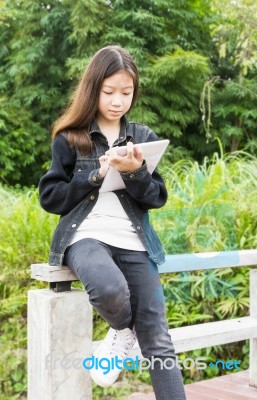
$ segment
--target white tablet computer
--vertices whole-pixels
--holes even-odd
[[[156,141],[137,144],[142,150],[147,166],[148,171],[151,173],[153,172],[165,151],[169,143],[169,139]],[[104,192],[117,190],[125,188],[125,185],[121,177],[119,172],[114,168],[110,166],[107,172],[99,191],[100,193]],[[119,150],[119,154],[124,155],[126,154],[126,146],[117,147]]]

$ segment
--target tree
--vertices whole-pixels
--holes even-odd
[[[175,145],[187,145],[184,138],[192,138],[192,127],[198,141],[192,141],[193,152],[200,146],[196,143],[203,137],[198,133],[200,113],[198,107],[201,87],[204,83],[209,69],[207,56],[213,51],[209,27],[211,15],[208,0],[108,0],[100,0],[96,2],[92,0],[53,0],[37,2],[33,0],[25,0],[19,3],[8,0],[2,0],[2,6],[0,24],[0,97],[1,107],[0,120],[2,157],[0,164],[0,177],[10,184],[18,183],[24,185],[36,184],[50,158],[50,137],[49,133],[52,122],[56,119],[89,59],[100,47],[110,44],[118,44],[128,49],[135,58],[139,67],[141,82],[141,93],[139,101],[130,118],[137,119],[151,126],[163,137],[170,137]]]
[[[213,6],[218,16],[215,26],[213,28],[213,40],[218,50],[219,56],[219,62],[217,66],[217,73],[218,77],[209,81],[212,88],[212,98],[208,100],[212,102],[212,124],[215,135],[219,136],[222,140],[223,145],[226,150],[233,151],[244,148],[251,150],[256,152],[257,148],[257,118],[256,106],[257,94],[257,80],[256,76],[257,68],[257,26],[256,22],[257,10],[257,6],[255,0],[241,0],[233,1],[227,0],[222,3],[222,8],[219,1],[213,2]]]
[[[100,47],[112,43],[119,44],[129,50],[136,59],[139,69],[141,81],[141,92],[136,108],[130,113],[130,118],[148,124],[163,137],[168,137],[177,145],[181,145],[182,135],[186,135],[187,127],[196,121],[199,115],[199,101],[201,89],[209,73],[208,60],[204,55],[211,51],[212,45],[208,26],[210,9],[208,2],[204,0],[194,1],[182,0],[178,1],[162,0],[157,1],[149,0],[145,1],[133,0],[114,0],[107,3],[98,2],[89,11],[88,2],[77,1],[72,11],[73,36],[77,50],[77,58],[69,60],[71,74],[78,74],[84,67],[82,60],[86,62],[90,56]],[[83,15],[88,15],[91,21],[96,22],[85,27]],[[101,20],[101,24],[97,24],[97,17]],[[195,50],[200,49],[199,54]]]
[[[18,3],[6,0],[2,8],[2,17],[0,23],[0,46],[1,50],[0,83],[0,95],[1,109],[0,118],[1,140],[1,151],[0,176],[9,183],[36,184],[41,170],[37,165],[42,165],[46,160],[45,154],[49,146],[49,128],[58,111],[63,105],[69,83],[65,75],[65,62],[71,48],[69,41],[70,27],[68,21],[68,12],[61,2],[57,2],[53,0],[45,2],[36,2],[32,0],[28,0]]]

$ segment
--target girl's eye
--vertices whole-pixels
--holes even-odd
[[[105,94],[110,95],[113,93],[111,92],[109,92],[103,91]]]
[[[122,93],[127,96],[131,94],[132,93]]]

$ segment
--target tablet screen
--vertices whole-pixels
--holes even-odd
[[[169,143],[169,139],[164,139],[166,140],[161,140],[157,141],[141,143],[137,144],[142,150],[147,166],[148,171],[151,173],[153,172],[165,151]],[[125,188],[125,185],[121,177],[119,172],[114,168],[110,166],[107,172],[100,189],[98,193],[117,190]],[[126,146],[120,146],[119,149],[119,155],[126,155]]]

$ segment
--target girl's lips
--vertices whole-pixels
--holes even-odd
[[[117,115],[123,112],[121,111],[109,110],[110,113]]]

